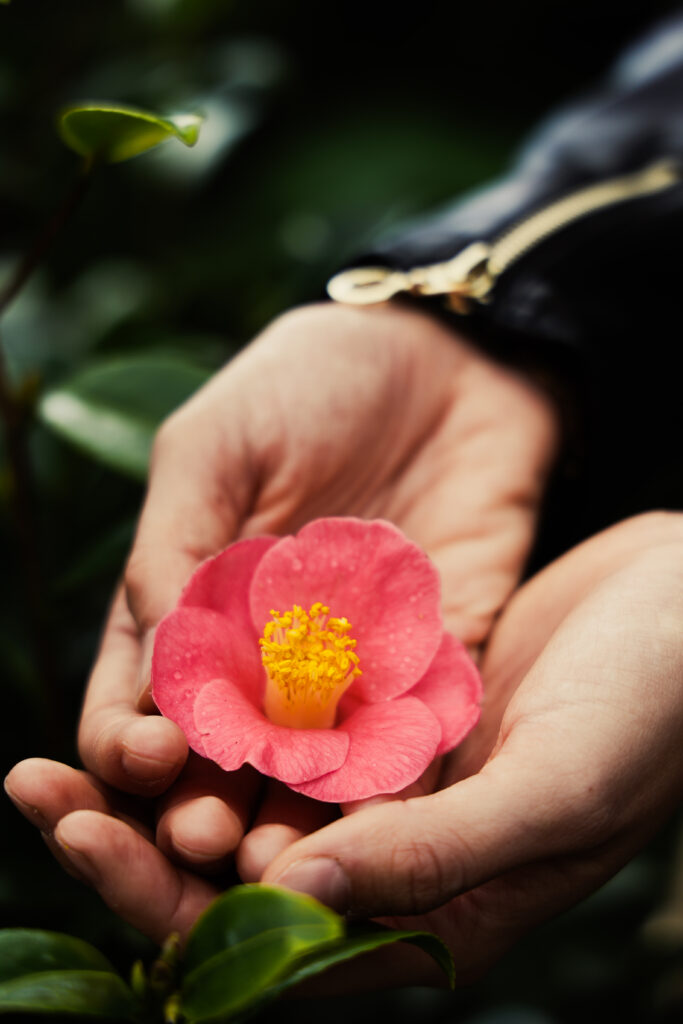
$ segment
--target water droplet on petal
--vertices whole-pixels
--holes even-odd
[[[302,571],[303,567],[303,562],[297,558],[292,560],[291,567],[293,571],[298,572]]]
[[[176,680],[180,680],[182,677],[182,673],[178,671],[174,672],[174,677]]]

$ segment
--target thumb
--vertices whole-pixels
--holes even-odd
[[[558,800],[557,787],[549,782],[547,771],[534,771],[516,752],[504,750],[478,774],[430,796],[372,806],[340,819],[291,845],[269,865],[261,881],[308,893],[341,913],[367,917],[409,915],[427,912],[455,897],[514,868],[572,845],[582,829],[567,821],[566,802]]]
[[[157,624],[175,605],[182,589],[197,566],[231,542],[238,533],[246,503],[245,480],[250,474],[236,436],[228,446],[216,440],[220,433],[209,408],[196,410],[191,404],[177,412],[163,425],[156,438],[151,463],[148,491],[125,572],[126,600],[142,639],[139,706],[141,710],[151,710],[146,707],[154,633]]]

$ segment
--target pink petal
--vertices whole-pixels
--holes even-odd
[[[271,608],[284,613],[296,603],[307,609],[318,600],[329,606],[333,616],[346,618],[352,623],[351,635],[356,638],[362,674],[352,685],[364,700],[372,702],[390,699],[407,691],[422,677],[436,653],[442,634],[439,578],[436,570],[425,554],[390,523],[349,518],[328,518],[309,523],[296,536],[284,538],[264,554],[254,574],[250,591],[251,616],[259,634],[270,617]]]
[[[343,802],[366,798],[382,793],[394,793],[415,782],[434,758],[440,741],[440,728],[437,720],[424,703],[410,696],[388,702],[363,705],[336,729],[348,733],[350,741],[348,754],[345,761],[336,771],[304,783],[290,786],[297,791],[321,801]]]
[[[349,745],[349,737],[344,731],[320,729],[298,730],[272,724],[236,685],[225,679],[216,679],[203,687],[196,697],[194,708],[195,725],[202,738],[207,755],[227,771],[235,770],[247,761],[263,774],[289,784],[305,782],[339,767],[344,761]]]
[[[441,755],[453,749],[470,731],[479,719],[481,710],[482,686],[478,670],[463,645],[450,634],[444,633],[440,647],[431,665],[422,679],[410,692],[409,696],[420,699],[432,712],[440,722],[442,735],[436,755]]]
[[[204,756],[203,742],[194,724],[193,707],[198,692],[210,680],[218,678],[230,678],[251,694],[256,702],[261,700],[265,678],[258,647],[252,626],[247,633],[236,630],[225,616],[207,608],[178,607],[161,621],[156,631],[152,667],[152,695],[161,713],[174,721],[182,728],[191,747]]]
[[[255,569],[265,552],[277,542],[277,538],[265,536],[237,541],[215,557],[206,560],[196,569],[183,591],[179,600],[179,606],[198,606],[208,608],[221,613],[230,619],[237,628],[253,630],[253,626],[249,612],[249,590]]]

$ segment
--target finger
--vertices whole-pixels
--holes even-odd
[[[215,873],[225,868],[227,858],[234,853],[245,832],[261,782],[259,775],[249,765],[235,772],[225,772],[212,762],[191,753],[182,775],[162,800],[156,833],[157,845],[171,859],[207,873]]]
[[[488,643],[481,670],[485,683],[485,696],[481,722],[448,758],[443,784],[449,785],[479,771],[493,751],[505,711],[514,693],[545,645],[571,612],[576,608],[604,581],[629,565],[640,554],[680,539],[680,522],[675,514],[658,512],[640,515],[623,521],[581,543],[537,574],[515,593],[495,627]]]
[[[137,628],[128,609],[123,592],[118,590],[105,629],[100,651],[89,682],[79,728],[79,750],[83,763],[94,775],[120,790],[147,795],[155,795],[167,788],[179,772],[187,757],[187,742],[180,728],[168,719],[143,715],[136,708],[140,650]]]
[[[4,781],[5,791],[17,808],[33,824],[43,832],[52,832],[61,818],[72,811],[79,809],[88,809],[108,813],[110,808],[104,795],[95,787],[87,774],[58,763],[40,758],[31,758],[19,763],[12,768]]]
[[[584,840],[581,825],[581,800],[585,779],[572,778],[571,765],[558,772],[554,757],[558,745],[548,744],[547,758],[535,757],[533,748],[539,739],[524,731],[514,744],[511,739],[478,775],[430,796],[366,808],[339,820],[291,845],[268,866],[261,881],[282,885],[313,895],[336,910],[366,917],[423,913],[507,871],[558,851],[579,848]]]
[[[57,826],[55,837],[64,855],[75,870],[97,890],[104,901],[122,918],[157,942],[161,942],[173,931],[178,931],[182,937],[186,935],[199,915],[217,895],[216,889],[202,879],[174,867],[159,850],[124,823],[94,811],[81,810],[68,815]]]
[[[338,816],[336,806],[315,801],[294,792],[279,782],[271,782],[253,827],[245,837],[238,851],[237,865],[240,876],[244,882],[258,882],[269,864],[290,845],[310,833],[322,828]],[[351,814],[363,808],[394,800],[403,800],[424,795],[435,788],[440,770],[440,759],[436,759],[421,778],[401,792],[343,804],[341,809],[344,814]]]
[[[94,810],[114,816],[126,822],[147,838],[151,838],[151,831],[140,818],[139,809],[134,800],[123,794],[108,790],[100,781],[89,774],[66,765],[40,758],[32,758],[19,763],[9,773],[5,780],[5,791],[25,817],[45,834],[51,834],[61,818],[76,810]]]
[[[279,782],[270,781],[252,829],[245,836],[239,848],[236,861],[239,874],[243,882],[258,882],[266,868],[276,856],[297,840],[330,822],[338,813],[334,805],[318,802],[294,792]]]

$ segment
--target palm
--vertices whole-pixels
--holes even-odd
[[[248,395],[248,447],[261,451],[260,488],[240,533],[291,532],[313,517],[337,514],[387,518],[428,551],[442,574],[445,616],[450,629],[471,646],[482,643],[494,617],[516,584],[532,541],[539,501],[556,442],[553,414],[546,401],[525,382],[488,361],[435,322],[404,310],[379,310],[372,313],[321,306],[271,329],[226,376],[222,386],[233,395]],[[215,402],[225,400],[216,381]]]

